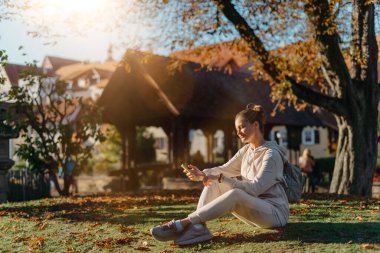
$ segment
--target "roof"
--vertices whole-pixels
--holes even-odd
[[[230,63],[236,64],[237,67],[242,67],[248,63],[248,56],[251,51],[250,49],[244,40],[235,40],[231,41],[214,44],[202,46],[193,49],[181,51],[174,52],[170,54],[170,57],[181,60],[194,62],[203,65],[208,65],[220,70]]]
[[[52,71],[54,72],[60,68],[64,66],[73,64],[78,63],[80,63],[80,61],[76,60],[59,57],[53,56],[46,56],[44,60],[44,62],[48,59],[52,66]]]
[[[128,50],[124,57],[125,62],[116,69],[108,85],[97,102],[105,108],[105,121],[120,127],[128,126],[131,122],[152,121],[157,119],[177,117],[176,110],[182,117],[195,119],[214,120],[234,120],[235,115],[251,102],[261,104],[265,109],[267,116],[267,123],[275,125],[306,126],[304,125],[324,126],[323,122],[308,109],[304,111],[297,111],[291,107],[286,108],[283,112],[279,112],[272,118],[270,114],[275,106],[270,99],[270,87],[268,82],[261,80],[255,80],[247,81],[248,73],[240,72],[234,72],[230,75],[219,71],[207,71],[198,64],[190,62],[183,63],[182,71],[168,72],[168,66],[173,62],[171,58]],[[150,60],[143,61],[148,55]]]
[[[103,63],[77,63],[65,66],[62,67],[57,70],[56,73],[60,78],[62,80],[71,80],[76,78],[82,75],[87,72],[95,69],[99,74],[101,78],[101,79],[106,78],[110,78],[113,72],[116,68],[117,63],[115,62],[107,62]]]
[[[29,70],[34,73],[38,73],[42,74],[42,69],[40,68],[35,67],[31,66],[16,64],[8,63],[4,68],[11,84],[14,86],[17,86],[18,84],[20,74],[24,71]],[[48,75],[49,77],[52,76],[49,72]]]
[[[13,64],[10,63],[6,65],[5,66],[4,68],[8,77],[10,82],[13,86],[17,86],[18,85],[19,75],[21,72],[27,68],[25,65]]]

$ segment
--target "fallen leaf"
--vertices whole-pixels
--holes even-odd
[[[43,224],[38,224],[38,230],[44,230],[46,228],[47,224],[45,223],[41,223]]]
[[[139,246],[134,248],[136,250],[145,251],[149,251],[151,250],[147,247],[143,246]]]
[[[362,243],[361,248],[366,249],[373,249],[376,247],[372,244],[363,244]]]

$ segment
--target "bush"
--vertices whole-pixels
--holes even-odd
[[[322,157],[324,158],[319,158],[315,159],[316,163],[316,165],[314,170],[315,175],[318,179],[318,181],[322,178],[323,174],[327,173],[329,175],[329,179],[331,180],[333,173],[335,162],[335,157]]]

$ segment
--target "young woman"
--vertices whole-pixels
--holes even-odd
[[[200,197],[196,211],[190,214],[186,218],[179,220],[174,220],[151,229],[151,233],[154,238],[161,241],[173,240],[178,245],[185,245],[210,240],[213,236],[208,229],[205,222],[230,213],[247,224],[264,228],[270,228],[283,226],[287,224],[289,213],[288,201],[284,190],[281,184],[283,180],[283,168],[285,160],[285,150],[273,142],[265,141],[263,136],[265,117],[263,108],[258,105],[249,104],[246,109],[238,113],[235,118],[235,125],[238,136],[246,145],[238,151],[236,155],[224,165],[201,171],[196,166],[188,165],[195,176],[188,172],[184,171],[191,180],[202,181],[205,187]],[[238,175],[243,180],[237,180]]]

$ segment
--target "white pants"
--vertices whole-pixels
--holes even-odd
[[[193,224],[204,222],[220,217],[228,213],[231,213],[239,219],[248,224],[264,228],[269,228],[283,226],[287,223],[288,214],[282,215],[278,215],[279,210],[270,203],[262,199],[255,197],[240,189],[232,189],[229,185],[222,183],[213,183],[208,187],[204,187],[198,203],[197,210],[188,216],[190,220]]]

